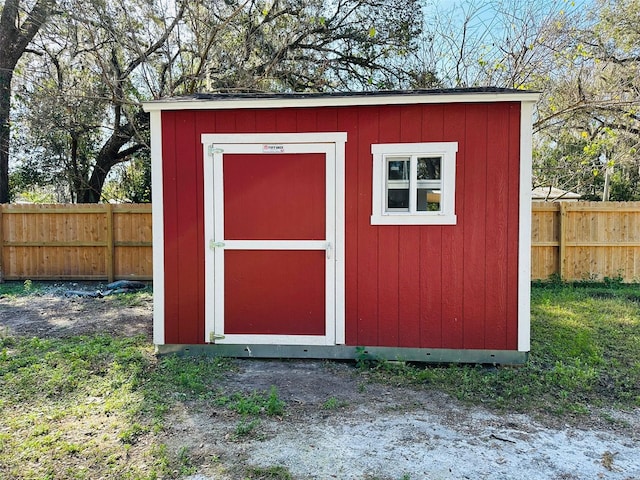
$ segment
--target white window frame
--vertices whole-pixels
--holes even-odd
[[[371,225],[455,225],[457,221],[455,212],[456,156],[458,148],[458,142],[428,142],[424,143],[404,143],[372,144],[371,151],[373,158],[373,180],[372,201],[373,199]],[[418,188],[417,173],[417,157],[441,157],[441,209],[437,211],[417,211],[415,203]],[[387,161],[395,157],[407,157],[411,159],[410,164],[409,194],[410,202],[409,211],[402,211],[390,210],[386,208],[387,196]]]

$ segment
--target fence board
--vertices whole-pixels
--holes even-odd
[[[640,280],[640,202],[562,202],[552,203],[534,202],[532,206],[532,279],[543,280],[554,274],[567,281],[590,280],[602,280],[606,277],[619,278],[626,282],[635,282]]]
[[[152,280],[151,204],[131,205],[0,205],[0,274],[3,280],[53,280],[58,279],[73,280],[100,280],[129,279]]]
[[[7,280],[53,280],[58,279],[73,280],[153,279],[151,204],[98,205],[0,205],[0,278]],[[640,281],[640,202],[560,202],[556,203],[534,202],[532,206],[532,226],[531,278],[544,280],[555,274],[568,281],[591,279],[596,280],[619,277],[627,282]]]

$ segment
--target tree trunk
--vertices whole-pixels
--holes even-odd
[[[30,42],[46,20],[55,4],[55,0],[38,0],[27,15],[21,14],[20,0],[4,0],[0,16],[0,203],[6,203],[10,202],[8,168],[9,162],[10,120],[11,83],[13,72],[19,60]]]
[[[10,135],[10,110],[11,82],[13,73],[13,69],[4,68],[4,65],[0,65],[0,203],[7,203],[10,201],[9,190],[9,180],[8,171],[9,157]]]
[[[135,137],[136,127],[131,123],[127,123],[123,125],[116,123],[112,134],[102,147],[96,158],[94,166],[87,184],[83,188],[82,192],[78,192],[78,203],[97,203],[101,200],[103,186],[110,171],[114,166],[127,160],[129,156],[143,148],[142,144],[138,143],[123,150],[120,150]],[[146,114],[140,110],[137,114],[140,120],[146,119]],[[141,120],[138,128],[141,128],[142,122]],[[115,117],[119,120],[117,113]]]
[[[87,186],[84,187],[81,192],[78,192],[78,203],[97,203],[100,201],[103,187],[107,176],[111,168],[118,162],[100,157],[98,157]]]

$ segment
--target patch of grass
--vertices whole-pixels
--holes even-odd
[[[187,447],[182,447],[178,452],[178,465],[179,467],[178,472],[180,476],[186,476],[194,474],[197,470],[195,466],[193,466],[189,451]]]
[[[0,337],[0,478],[29,479],[123,478],[134,479],[174,478],[177,474],[186,475],[195,471],[186,450],[170,456],[163,447],[151,440],[142,442],[162,429],[165,414],[175,401],[210,397],[213,381],[230,368],[226,360],[207,358],[154,357],[151,346],[142,337],[122,338],[98,335],[57,339]]]
[[[325,410],[335,410],[347,406],[348,404],[346,401],[337,399],[336,397],[332,396],[331,396],[323,403],[322,408]]]
[[[35,283],[28,279],[23,282],[14,281],[8,282],[0,283],[0,297],[10,297],[10,298],[41,293],[45,286],[38,282]]]
[[[284,414],[285,402],[279,399],[276,387],[272,386],[268,392],[259,392],[255,391],[250,393],[235,393],[229,396],[222,395],[217,397],[215,401],[218,405],[225,406],[231,410],[241,415],[248,416],[258,416],[263,414],[269,416],[278,416]]]
[[[248,468],[246,474],[248,479],[253,480],[292,480],[293,478],[291,474],[287,468],[282,466],[272,466],[270,467],[252,467]]]
[[[259,425],[261,420],[255,419],[248,421],[243,418],[237,425],[235,430],[235,434],[236,438],[243,438],[248,436],[252,434]]]
[[[568,285],[557,283],[535,284],[532,290],[532,342],[529,362],[521,367],[468,365],[442,365],[438,366],[406,365],[388,362],[377,362],[371,366],[363,365],[367,376],[386,382],[434,385],[461,400],[521,411],[550,411],[559,414],[583,414],[589,412],[593,406],[640,407],[640,286],[611,282],[603,284],[578,284]]]
[[[148,302],[152,301],[152,292],[149,287],[139,290],[130,292],[114,294],[104,298],[112,298],[119,306],[126,307],[132,307],[141,306]]]

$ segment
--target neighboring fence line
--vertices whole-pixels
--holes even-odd
[[[0,206],[0,271],[3,280],[102,280],[127,279],[152,280],[152,225],[150,204],[74,204],[46,205],[8,204]]]
[[[532,279],[547,279],[554,274],[566,281],[615,279],[620,279],[626,282],[636,282],[640,280],[640,202],[558,202],[552,203],[534,202],[532,209]]]
[[[3,280],[100,280],[129,279],[152,280],[152,225],[150,204],[36,205],[9,204],[0,206],[0,275]],[[601,280],[605,278],[620,278],[627,282],[640,281],[640,202],[533,202],[532,207],[532,279],[544,280],[555,274],[563,280]]]

